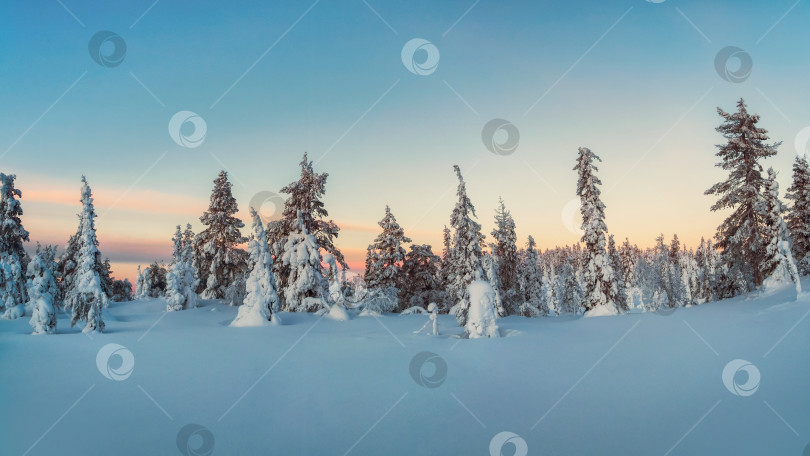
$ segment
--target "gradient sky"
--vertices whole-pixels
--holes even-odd
[[[245,221],[247,204],[257,192],[276,191],[297,177],[301,154],[307,150],[318,171],[330,172],[325,202],[331,217],[343,227],[338,243],[353,267],[361,267],[366,245],[372,240],[387,203],[413,241],[440,247],[441,231],[455,202],[453,164],[460,164],[486,235],[492,230],[492,215],[500,194],[515,217],[521,245],[530,233],[543,248],[577,242],[570,203],[575,189],[574,159],[579,146],[588,146],[604,159],[600,169],[609,232],[645,247],[660,233],[677,233],[690,247],[712,234],[724,215],[708,212],[713,200],[702,192],[724,176],[714,165],[718,106],[730,111],[742,96],[775,140],[784,141],[778,156],[767,162],[778,171],[782,192],[789,184],[796,135],[810,124],[808,96],[810,4],[799,1],[525,1],[348,1],[222,2],[32,0],[0,4],[0,107],[0,171],[16,174],[23,193],[24,223],[34,241],[63,244],[76,228],[81,174],[85,174],[95,192],[101,253],[111,258],[118,276],[133,277],[135,264],[168,258],[174,226],[192,222],[196,231],[218,170],[229,170]],[[169,118],[183,110],[194,111],[207,122],[207,137],[198,148],[181,148],[168,134]],[[411,74],[400,61],[403,45],[413,37],[431,41],[440,51],[439,67],[430,75]],[[491,154],[480,139],[483,126],[493,118],[507,119],[521,131],[517,152],[506,156]],[[121,65],[109,69],[94,62],[88,51],[89,39],[100,30],[114,31],[126,41],[127,52]],[[751,76],[741,83],[726,82],[715,69],[715,55],[726,46],[739,46],[753,58]]]

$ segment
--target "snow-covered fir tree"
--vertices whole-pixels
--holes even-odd
[[[24,249],[23,242],[29,242],[29,234],[23,227],[21,219],[23,212],[19,199],[23,193],[15,187],[16,175],[0,173],[0,297],[0,308],[4,311],[2,317],[6,319],[18,318],[24,315],[25,304],[28,300],[26,289],[25,270],[27,263],[27,255]]]
[[[102,309],[106,307],[108,298],[102,288],[98,244],[94,219],[97,217],[94,208],[91,189],[83,175],[82,180],[83,184],[81,194],[82,211],[79,217],[80,221],[75,273],[64,296],[65,307],[71,311],[71,327],[79,321],[86,322],[83,332],[102,332],[105,326],[102,316]]]
[[[484,280],[474,280],[468,287],[469,306],[466,318],[465,326],[468,337],[472,339],[484,337],[493,338],[500,337],[499,329],[497,325],[497,315],[494,302],[494,292],[489,282]]]
[[[532,236],[529,236],[526,247],[521,256],[521,262],[519,270],[518,285],[518,299],[520,302],[518,309],[518,314],[529,317],[534,317],[548,313],[548,308],[542,308],[543,301],[542,278],[536,244]]]
[[[133,300],[133,295],[132,291],[133,287],[130,281],[126,278],[122,280],[114,280],[112,287],[112,295],[110,299],[114,302],[124,302]]]
[[[189,234],[192,228],[187,224],[186,235],[181,230],[181,226],[177,225],[175,234],[173,238],[173,247],[172,262],[168,269],[166,276],[166,293],[167,311],[175,311],[197,307],[197,296],[196,292],[198,281],[193,263],[193,233]]]
[[[384,218],[377,223],[383,229],[368,248],[371,253],[369,268],[366,272],[367,287],[384,289],[393,288],[397,290],[401,283],[400,271],[406,256],[406,251],[402,244],[410,243],[411,239],[404,235],[404,231],[397,222],[395,217],[391,212],[389,206],[386,206]]]
[[[318,247],[334,257],[342,269],[349,269],[339,248],[335,245],[335,241],[339,234],[340,229],[335,222],[326,219],[328,213],[322,200],[325,193],[325,189],[328,173],[314,173],[313,165],[305,153],[300,164],[300,178],[281,189],[281,193],[288,194],[280,219],[270,223],[268,227],[268,235],[274,257],[282,258],[287,254],[284,249],[291,235],[299,231],[299,223],[303,224],[305,231],[314,238]],[[287,264],[281,261],[275,261],[274,266],[277,285],[280,290],[286,290],[292,273]],[[283,292],[282,302],[286,296]]]
[[[540,308],[548,310],[548,315],[558,316],[560,313],[560,305],[556,291],[556,287],[557,279],[553,264],[548,264],[543,268],[542,273],[541,300],[541,304]]]
[[[401,307],[410,307],[417,306],[425,308],[431,303],[443,303],[445,298],[440,275],[442,262],[440,257],[434,254],[430,245],[423,245],[411,244],[403,264],[402,273],[404,277],[404,285],[402,292]]]
[[[494,296],[494,304],[497,316],[501,317],[506,316],[506,312],[504,308],[502,293],[502,286],[500,281],[499,268],[499,259],[492,253],[484,253],[482,259],[482,267],[484,271],[486,280],[489,282],[493,290]],[[494,245],[490,245],[493,251],[496,249]]]
[[[167,285],[167,268],[156,261],[147,267],[144,273],[145,284],[145,290],[148,290],[148,295],[145,297],[156,298],[165,296]]]
[[[790,233],[782,215],[785,211],[785,207],[779,199],[778,194],[779,189],[774,170],[769,168],[762,201],[760,202],[759,209],[762,214],[763,222],[763,234],[765,238],[764,257],[760,264],[761,269],[760,273],[765,285],[783,283],[793,281],[797,294],[801,293],[801,285],[797,268],[790,248]]]
[[[748,113],[744,101],[740,99],[735,113],[727,113],[718,107],[718,113],[724,121],[717,129],[728,142],[718,146],[717,156],[722,160],[716,165],[729,173],[727,179],[714,185],[705,192],[706,195],[714,195],[719,198],[711,207],[712,211],[729,209],[733,211],[718,228],[716,248],[720,249],[731,278],[740,275],[757,287],[764,279],[761,265],[764,255],[762,215],[757,207],[763,196],[762,192],[765,185],[760,160],[776,155],[778,143],[768,144],[767,130],[757,126],[760,119],[758,115]]]
[[[473,281],[485,279],[485,275],[482,267],[481,260],[483,255],[482,248],[484,237],[481,233],[481,225],[474,220],[476,216],[474,207],[466,192],[466,186],[458,166],[454,164],[454,170],[459,181],[457,191],[458,201],[451,215],[451,221],[450,225],[453,231],[452,245],[447,264],[448,295],[453,302],[453,312],[460,326],[465,326],[470,303],[469,286]]]
[[[310,234],[304,224],[303,219],[299,217],[297,229],[289,234],[283,249],[284,254],[281,260],[290,274],[286,286],[283,290],[284,298],[284,310],[291,312],[312,312],[328,307],[328,282],[323,273],[322,258],[317,240],[314,235]]]
[[[618,292],[614,275],[606,249],[606,236],[607,228],[604,221],[605,215],[605,206],[601,200],[599,186],[601,182],[595,173],[599,170],[593,162],[602,160],[588,148],[579,148],[577,163],[574,168],[578,173],[578,178],[576,194],[580,197],[582,218],[583,222],[582,227],[583,232],[582,241],[585,245],[586,260],[583,270],[583,276],[585,292],[584,305],[588,312],[592,311],[596,314],[617,314],[619,310],[616,304],[616,300]]]
[[[637,266],[640,259],[640,253],[638,247],[630,245],[629,239],[626,238],[619,250],[619,268],[621,271],[619,275],[623,281],[623,287],[626,299],[626,306],[629,310],[635,308],[637,304],[641,306],[642,300],[642,294],[638,285]]]
[[[716,277],[716,255],[711,240],[706,240],[702,237],[696,253],[696,258],[698,273],[698,284],[694,294],[694,299],[698,304],[714,300],[715,299]]]
[[[149,298],[151,294],[151,290],[148,289],[148,287],[144,271],[142,271],[142,266],[138,264],[137,269],[137,277],[136,282],[135,295],[136,299]]]
[[[608,236],[608,241],[607,252],[611,267],[613,271],[616,284],[616,305],[623,311],[629,310],[628,301],[628,292],[623,274],[620,256],[615,243],[614,237],[612,234]]]
[[[278,311],[279,299],[276,289],[275,279],[273,271],[273,260],[266,232],[261,219],[254,208],[250,208],[253,233],[248,246],[248,250],[252,267],[246,281],[246,295],[243,303],[239,308],[238,315],[230,326],[263,326],[276,319],[276,312]]]
[[[517,302],[518,286],[518,269],[519,265],[518,250],[516,243],[517,238],[515,230],[515,222],[510,212],[506,209],[503,199],[499,198],[499,205],[495,213],[495,227],[491,233],[495,242],[493,250],[493,254],[497,261],[497,266],[503,306],[507,315],[515,314],[518,307],[521,303]]]
[[[197,274],[200,280],[198,291],[203,299],[224,299],[228,286],[237,280],[246,271],[246,253],[236,246],[246,241],[239,230],[244,227],[244,223],[235,216],[238,211],[238,205],[232,194],[232,185],[228,178],[227,172],[223,170],[215,180],[208,210],[199,219],[207,227],[196,236],[195,243]]]
[[[47,251],[50,247],[43,251],[38,243],[37,249],[27,267],[27,289],[32,315],[29,323],[33,329],[33,334],[51,334],[56,332],[56,324],[57,300],[59,289],[54,276],[56,264],[51,254]]]
[[[785,218],[792,237],[792,252],[798,268],[801,274],[810,274],[810,168],[806,156],[797,156],[793,165],[793,181],[786,194],[786,198],[792,201],[792,206]]]
[[[584,312],[583,299],[583,291],[579,281],[577,278],[577,274],[570,260],[566,260],[563,264],[562,270],[558,276],[557,289],[557,294],[559,298],[561,313],[567,313],[580,314]]]

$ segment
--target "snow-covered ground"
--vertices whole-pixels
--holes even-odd
[[[228,327],[237,310],[209,300],[193,310],[166,313],[163,299],[114,304],[104,311],[107,332],[90,336],[70,328],[66,315],[59,315],[57,335],[29,336],[28,318],[0,322],[0,455],[140,455],[205,454],[238,455],[294,454],[417,455],[478,455],[501,454],[566,455],[801,455],[810,440],[810,317],[810,295],[793,302],[796,293],[789,287],[768,296],[754,295],[679,310],[669,315],[650,313],[594,318],[507,318],[498,320],[501,339],[458,339],[461,330],[450,315],[439,316],[441,337],[412,334],[427,321],[428,315],[358,317],[342,322],[307,314],[280,314],[284,325],[249,328]],[[752,364],[735,363],[724,385],[723,368],[739,358]]]

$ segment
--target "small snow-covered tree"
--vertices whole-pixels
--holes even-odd
[[[135,295],[136,299],[142,299],[151,297],[151,291],[148,287],[148,283],[146,279],[145,273],[142,269],[141,265],[137,265],[137,274]]]
[[[377,289],[385,291],[387,295],[395,296],[399,293],[399,289],[402,285],[402,279],[400,274],[406,255],[406,251],[403,244],[412,242],[410,238],[406,237],[403,230],[390,210],[386,205],[384,218],[378,224],[383,230],[369,247],[369,268],[366,272],[368,288],[373,291]]]
[[[486,280],[489,282],[492,287],[494,294],[494,302],[496,313],[499,317],[506,316],[506,312],[504,308],[502,293],[502,285],[500,281],[499,266],[499,260],[494,254],[488,253],[484,253],[482,259],[482,267],[484,271]],[[494,244],[493,246],[492,246],[495,251]]]
[[[715,300],[716,276],[716,257],[711,240],[706,240],[702,237],[696,253],[697,273],[697,286],[694,293],[694,299],[698,304]]]
[[[246,281],[246,288],[247,292],[243,303],[239,308],[238,315],[230,326],[259,326],[266,325],[270,321],[277,319],[276,313],[278,309],[279,299],[276,289],[275,278],[273,272],[273,261],[266,233],[261,219],[253,207],[249,209],[253,221],[252,225],[253,233],[248,246],[248,250],[252,267]]]
[[[24,250],[23,242],[29,242],[29,233],[23,227],[21,219],[23,212],[19,199],[23,193],[15,187],[16,175],[0,173],[0,266],[2,266],[2,276],[0,282],[0,309],[4,309],[3,318],[8,319],[18,318],[24,315],[25,304],[28,300],[26,289],[25,270],[27,263],[27,255]]]
[[[501,292],[501,298],[506,315],[516,314],[517,306],[521,304],[517,299],[518,291],[518,279],[519,259],[516,241],[515,222],[510,212],[506,209],[503,199],[499,198],[499,204],[495,214],[495,227],[491,233],[495,242],[492,252],[497,261],[497,267]]]
[[[793,183],[788,189],[785,197],[793,202],[789,212],[785,218],[792,240],[792,252],[798,268],[801,274],[810,274],[810,168],[806,156],[797,156],[793,165]]]
[[[146,284],[145,289],[149,292],[148,297],[152,298],[156,298],[165,296],[167,285],[167,268],[161,263],[156,261],[147,267],[144,273],[144,276]]]
[[[628,292],[623,274],[622,263],[621,258],[615,244],[614,236],[612,234],[608,236],[608,243],[607,252],[611,267],[614,273],[614,277],[616,284],[616,305],[623,311],[629,310],[628,299]]]
[[[173,258],[166,275],[166,293],[167,311],[175,311],[197,307],[197,295],[195,291],[198,285],[195,268],[192,263],[193,259],[193,236],[190,225],[187,225],[186,234],[182,233],[180,225],[178,225],[173,239]]]
[[[49,246],[44,253],[38,243],[36,252],[27,268],[28,283],[27,288],[32,316],[29,323],[33,329],[33,334],[51,334],[56,332],[56,303],[59,289],[54,276],[56,264],[52,256],[47,252]]]
[[[561,312],[566,313],[580,314],[584,312],[583,301],[583,291],[579,281],[577,278],[577,274],[570,260],[567,260],[563,263],[563,267],[558,277],[557,288],[557,294],[559,297]]]
[[[547,315],[551,315],[558,316],[560,313],[560,308],[555,286],[557,279],[553,264],[548,264],[543,269],[541,292],[541,309],[547,309]]]
[[[112,288],[112,295],[110,299],[114,302],[124,302],[133,300],[132,285],[130,281],[126,278],[122,280],[117,279],[113,281]]]
[[[797,294],[801,293],[801,285],[797,268],[790,247],[790,234],[787,226],[782,217],[785,208],[778,196],[778,184],[776,180],[776,174],[773,169],[769,168],[762,201],[760,202],[759,209],[762,214],[763,222],[763,233],[765,237],[764,256],[760,265],[764,285],[793,281]]]
[[[298,228],[289,234],[287,241],[283,248],[284,255],[281,259],[290,273],[287,285],[283,291],[285,297],[284,304],[284,310],[292,312],[306,312],[317,311],[328,306],[328,283],[323,273],[322,260],[317,239],[309,233],[303,222],[299,217]]]
[[[489,282],[482,280],[475,280],[468,286],[469,306],[465,325],[468,336],[470,339],[483,337],[494,338],[500,337],[499,330],[497,324],[497,317],[494,302],[494,292]]]
[[[599,170],[593,162],[602,160],[588,148],[583,147],[579,149],[577,164],[574,168],[578,173],[578,180],[576,194],[580,197],[582,218],[583,222],[582,227],[583,232],[582,241],[585,245],[586,261],[584,266],[583,275],[585,287],[585,304],[586,311],[591,311],[599,307],[596,313],[603,314],[617,314],[619,310],[616,305],[616,300],[618,292],[614,275],[605,246],[607,228],[604,221],[605,215],[605,206],[601,200],[599,186],[601,182],[595,173]]]
[[[521,303],[518,309],[518,314],[529,317],[535,317],[548,312],[547,309],[542,308],[543,300],[542,279],[537,251],[536,250],[536,244],[532,236],[529,235],[526,248],[523,253],[519,271],[518,286],[518,298]]]
[[[107,304],[107,296],[102,289],[101,276],[98,258],[100,257],[94,219],[97,217],[94,208],[91,189],[83,175],[82,180],[83,184],[81,193],[82,211],[80,215],[80,222],[75,272],[64,297],[65,305],[71,312],[71,326],[80,321],[86,321],[83,333],[102,332],[105,326],[102,316],[102,310]]]
[[[425,308],[430,303],[442,303],[446,299],[442,287],[440,272],[442,263],[441,258],[434,254],[430,245],[424,245],[410,244],[410,250],[406,255],[402,270],[404,278],[404,287],[402,291],[402,307],[419,306]]]
[[[474,206],[467,195],[466,186],[458,166],[453,166],[459,182],[457,190],[458,201],[451,215],[451,226],[454,232],[448,264],[448,294],[454,303],[453,312],[460,326],[465,326],[467,322],[467,314],[470,303],[469,286],[473,281],[485,279],[485,275],[481,263],[484,237],[481,233],[481,225],[473,219],[476,217]]]
[[[236,246],[246,241],[239,230],[244,227],[244,223],[234,215],[238,212],[238,205],[232,194],[232,185],[228,178],[227,172],[223,170],[214,181],[209,207],[199,219],[207,227],[196,236],[195,243],[197,274],[200,280],[198,291],[203,299],[224,299],[229,286],[243,274],[246,268],[246,253]]]
[[[758,208],[765,182],[760,161],[776,154],[779,143],[768,144],[767,130],[756,126],[760,119],[758,115],[748,113],[744,102],[741,98],[737,104],[737,113],[727,113],[718,107],[718,114],[723,118],[723,122],[717,129],[727,140],[726,144],[719,145],[717,155],[721,161],[715,165],[729,172],[727,179],[714,185],[705,192],[706,195],[717,195],[718,199],[711,208],[712,212],[731,208],[732,212],[718,228],[716,247],[722,251],[724,263],[728,266],[730,277],[736,277],[741,273],[745,280],[750,281],[757,287],[764,280],[762,263],[764,256],[762,215]]]

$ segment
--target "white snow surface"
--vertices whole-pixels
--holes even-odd
[[[190,422],[204,426],[214,436],[213,454],[248,455],[260,454],[343,455],[489,454],[491,439],[502,432],[515,433],[527,442],[528,454],[569,455],[800,455],[810,440],[810,317],[810,293],[798,296],[790,285],[767,295],[756,294],[677,310],[668,315],[650,312],[600,318],[527,318],[512,316],[497,320],[504,338],[467,340],[452,315],[440,315],[440,336],[412,334],[425,323],[425,315],[386,315],[338,322],[309,313],[281,313],[285,325],[250,328],[229,328],[238,310],[219,301],[201,301],[199,308],[167,313],[162,298],[112,304],[104,310],[105,332],[82,335],[82,323],[71,329],[67,315],[59,313],[56,335],[31,336],[27,318],[0,322],[0,405],[0,455],[177,455],[177,433]],[[97,353],[108,344],[119,344],[131,352],[135,363],[130,376],[118,381],[105,377],[97,367]],[[750,396],[734,395],[722,382],[724,367],[738,358],[756,366],[762,380]],[[435,389],[419,385],[408,370],[412,359],[423,351],[438,355],[446,364],[446,377]],[[113,355],[107,367],[117,369],[124,359]],[[435,366],[426,366],[423,375],[433,378]],[[742,386],[746,377],[734,376]]]

